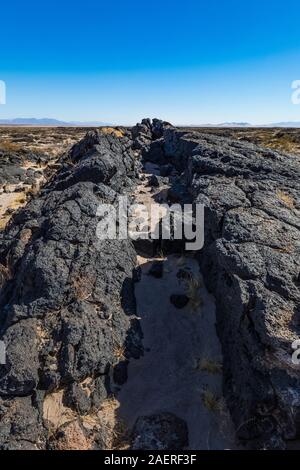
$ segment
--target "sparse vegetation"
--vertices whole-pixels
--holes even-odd
[[[124,420],[120,418],[117,418],[115,426],[113,432],[113,436],[112,449],[115,450],[125,450],[130,448],[130,432]]]
[[[8,268],[2,264],[0,264],[0,286],[2,289],[3,284],[11,277],[11,273],[9,269],[10,268]]]
[[[247,141],[266,148],[277,151],[292,154],[296,156],[300,156],[300,136],[299,129],[295,128],[280,129],[272,128],[200,128],[194,128],[193,130],[232,138],[238,140]]]
[[[120,138],[124,136],[124,131],[118,128],[106,127],[104,127],[100,129],[101,131],[102,132],[106,134],[112,134],[117,137]]]
[[[15,143],[8,140],[7,140],[0,142],[0,150],[10,152],[19,151],[22,149],[22,145],[20,144]]]
[[[288,194],[285,192],[281,191],[277,191],[277,196],[280,201],[287,207],[290,209],[293,209],[295,204],[295,202],[293,198]]]
[[[192,311],[196,311],[203,305],[203,301],[202,297],[200,293],[200,289],[202,286],[201,280],[194,277],[192,277],[186,281],[186,294],[189,299],[189,304],[191,307]]]
[[[207,358],[203,357],[198,363],[198,364],[197,368],[203,371],[205,371],[211,374],[221,374],[222,372],[222,364],[214,360]]]
[[[203,391],[202,396],[202,400],[204,405],[209,411],[213,412],[217,412],[221,411],[223,407],[222,400],[219,399],[211,390],[207,389]]]
[[[117,344],[116,344],[113,351],[115,358],[119,361],[121,361],[125,359],[125,347],[123,345]]]
[[[80,274],[72,280],[71,283],[73,289],[74,295],[78,300],[86,300],[92,296],[94,286],[94,282],[87,276],[83,274]]]

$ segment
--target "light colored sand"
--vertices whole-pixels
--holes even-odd
[[[142,277],[135,290],[138,311],[144,336],[145,355],[140,360],[130,360],[128,381],[122,388],[117,398],[120,403],[118,414],[130,429],[139,416],[165,411],[172,412],[186,421],[189,431],[189,449],[229,449],[236,448],[233,429],[222,395],[222,374],[212,374],[200,369],[199,364],[202,359],[209,359],[217,363],[222,362],[221,347],[215,331],[215,307],[214,300],[202,286],[199,291],[204,306],[193,312],[189,304],[182,309],[176,309],[169,301],[169,295],[186,292],[186,288],[182,280],[177,279],[176,274],[181,267],[190,269],[194,277],[201,278],[196,260],[187,257],[179,258],[173,255],[164,261],[164,274],[162,279],[156,279],[147,274],[152,262],[144,258],[139,258],[142,270]],[[218,409],[214,411],[208,410],[202,400],[206,389],[218,399]]]
[[[9,193],[4,193],[0,194],[0,229],[3,229],[11,218],[12,214],[7,214],[7,210],[10,209],[14,209],[14,210],[25,205],[26,201],[26,197],[25,192],[13,192]]]

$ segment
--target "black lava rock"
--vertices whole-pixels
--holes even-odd
[[[189,298],[184,294],[174,294],[170,296],[170,301],[175,307],[179,309],[183,308],[188,304],[189,300]]]
[[[163,274],[163,268],[164,262],[162,261],[154,261],[152,265],[148,272],[148,274],[156,278],[162,278]]]
[[[178,279],[189,280],[193,278],[191,271],[184,269],[180,268],[182,269],[179,269],[176,275],[176,276]]]
[[[132,450],[182,450],[188,446],[188,430],[186,422],[172,413],[165,412],[152,415],[139,417],[135,424],[132,437]]]

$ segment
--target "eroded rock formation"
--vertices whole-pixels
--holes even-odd
[[[7,348],[6,363],[0,370],[0,447],[5,449],[22,448],[72,448],[77,444],[81,448],[103,448],[105,430],[97,411],[110,392],[112,378],[115,372],[115,381],[120,381],[120,363],[124,374],[129,357],[138,357],[141,351],[140,334],[135,316],[135,303],[132,281],[132,271],[135,265],[136,253],[129,240],[98,240],[96,236],[97,207],[102,202],[114,204],[119,193],[128,191],[133,187],[136,176],[136,163],[131,147],[131,141],[125,137],[121,139],[96,132],[89,132],[85,139],[71,149],[58,173],[28,205],[19,211],[1,235],[0,254],[2,285],[0,296],[1,324],[1,338]],[[69,416],[61,421],[66,406]],[[90,420],[77,420],[82,416],[90,416]],[[59,408],[55,417],[55,405]]]
[[[112,389],[126,381],[126,366],[131,357],[138,358],[141,353],[141,331],[136,317],[132,272],[136,264],[136,252],[131,240],[98,240],[96,236],[97,208],[101,202],[115,204],[119,194],[132,193],[138,174],[139,157],[160,167],[160,175],[149,180],[150,186],[159,187],[168,180],[171,185],[168,194],[169,201],[203,203],[205,207],[205,247],[196,253],[206,285],[216,297],[218,333],[222,344],[224,363],[224,393],[236,427],[237,436],[251,448],[284,448],[287,441],[300,437],[300,368],[291,361],[292,342],[300,337],[299,216],[299,162],[296,157],[220,136],[179,130],[160,120],[144,120],[129,132],[116,135],[92,131],[65,156],[61,158],[56,173],[36,197],[16,213],[0,236],[0,320],[1,338],[7,346],[6,365],[0,365],[0,449],[24,449],[109,448],[107,432],[116,406],[111,395]],[[137,447],[147,438],[149,416],[141,418]],[[164,438],[160,448],[168,445]],[[147,433],[141,432],[146,422]]]
[[[171,178],[173,186],[170,191],[170,200],[182,201],[187,194],[190,202],[205,204],[205,247],[197,254],[206,284],[215,295],[217,308],[217,329],[222,343],[225,376],[224,391],[236,426],[238,437],[254,447],[263,448],[284,448],[286,440],[300,438],[300,367],[292,363],[292,342],[300,337],[300,294],[299,290],[300,236],[300,169],[297,157],[277,152],[251,144],[209,134],[191,133],[163,125],[164,129],[152,145],[147,144],[144,149],[144,158],[153,162],[172,165],[181,176]],[[134,138],[139,127],[132,132]]]

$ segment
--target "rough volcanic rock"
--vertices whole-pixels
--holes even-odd
[[[152,174],[149,178],[148,183],[149,186],[156,187],[156,188],[168,183],[169,182],[168,178],[166,178]]]
[[[156,278],[162,278],[163,276],[163,272],[164,262],[162,261],[155,261],[157,262],[153,262],[148,272],[148,274]]]
[[[35,175],[34,169],[46,164],[49,157],[47,154],[41,152],[35,153],[28,150],[17,150],[19,151],[4,150],[0,148],[0,185],[14,185],[22,183],[31,185],[30,180],[32,177],[39,178],[43,174]],[[26,165],[33,165],[31,167]]]
[[[98,240],[96,236],[96,209],[101,202],[116,204],[118,195],[132,190],[137,173],[136,157],[139,152],[144,160],[161,165],[161,175],[173,175],[169,198],[171,202],[192,202],[205,204],[205,246],[197,255],[206,284],[216,297],[217,327],[223,348],[224,392],[240,439],[255,448],[284,448],[286,440],[300,438],[300,366],[292,363],[292,342],[300,337],[300,273],[299,162],[293,157],[247,143],[209,134],[179,130],[162,121],[145,119],[131,130],[132,140],[91,132],[58,163],[57,173],[37,197],[16,213],[0,237],[0,339],[7,345],[7,364],[0,366],[0,449],[28,449],[105,448],[106,437],[97,412],[117,382],[119,386],[126,380],[128,359],[141,355],[139,323],[135,316],[132,272],[136,254],[131,242],[126,240]],[[179,418],[161,413],[139,418],[134,431],[133,449],[181,449],[188,444],[186,425]],[[3,173],[3,177],[19,183],[37,176],[20,171],[19,155],[10,155],[11,176]],[[175,250],[174,239],[161,245],[167,253]],[[155,251],[158,244],[139,247]],[[134,280],[139,281],[135,270]]]
[[[191,201],[205,204],[205,245],[199,254],[199,259],[206,283],[216,298],[218,329],[224,356],[224,390],[240,439],[251,440],[254,447],[283,448],[285,440],[300,438],[300,367],[292,363],[292,342],[300,337],[300,297],[299,286],[300,246],[300,174],[299,163],[296,158],[250,144],[208,134],[190,133],[167,127],[164,132],[164,155],[183,175],[174,185],[185,187],[189,192]]]
[[[135,265],[136,253],[129,240],[99,240],[96,236],[97,219],[96,212],[100,203],[116,204],[118,194],[131,190],[136,177],[135,162],[130,140],[92,132],[69,152],[57,174],[37,197],[16,213],[0,237],[0,257],[2,280],[0,295],[0,339],[5,343],[7,350],[6,365],[0,366],[0,448],[60,448],[63,444],[55,444],[56,439],[65,443],[67,428],[73,436],[78,427],[80,416],[95,413],[110,391],[112,370],[123,358],[139,357],[141,350],[139,325],[135,317],[132,271]],[[50,434],[49,427],[54,419],[45,415],[45,404],[61,392],[61,404],[72,417],[73,428],[67,427],[63,433],[59,419]],[[94,426],[99,433],[101,422]],[[90,443],[94,440],[89,436]]]
[[[179,309],[183,308],[188,304],[189,300],[189,299],[186,295],[182,294],[172,294],[170,297],[170,301],[175,307]]]
[[[178,279],[187,281],[192,280],[193,276],[191,271],[186,269],[180,268],[182,269],[179,269],[176,275],[176,276]]]
[[[162,164],[164,157],[164,144],[163,133],[166,128],[172,127],[170,123],[155,118],[151,121],[150,119],[143,119],[142,122],[137,124],[132,128],[131,133],[133,141],[133,148],[141,151],[142,156],[147,155],[147,160],[156,163],[158,162]]]
[[[139,417],[134,427],[132,439],[132,450],[183,450],[188,444],[188,429],[185,421],[170,413],[164,412],[152,415]]]

